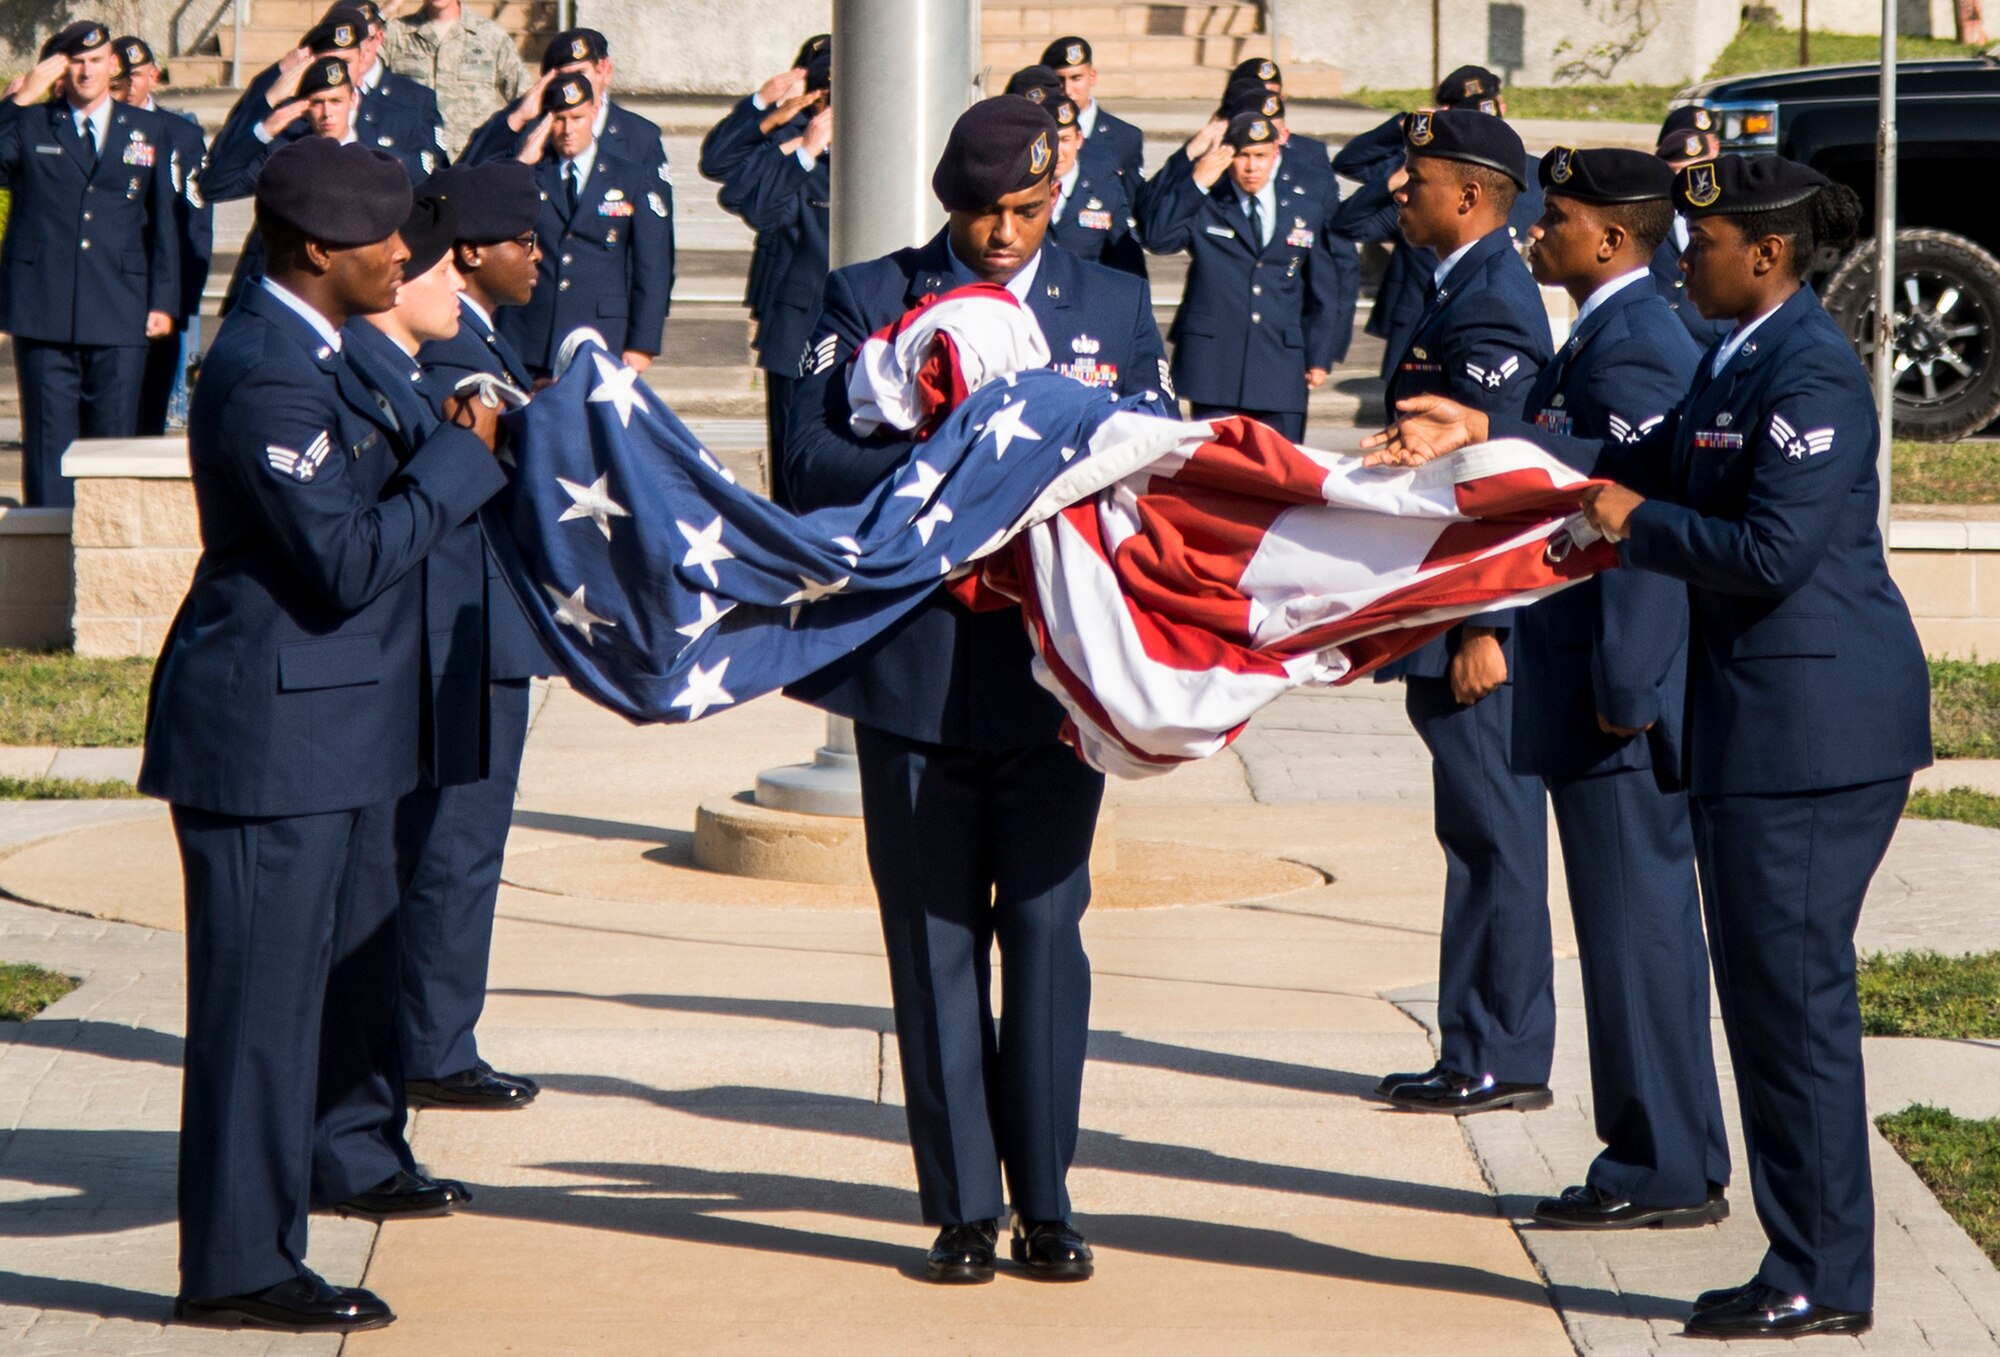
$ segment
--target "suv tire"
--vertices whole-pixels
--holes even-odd
[[[1927,441],[1952,441],[1978,432],[2000,415],[2000,261],[1973,242],[1947,231],[1917,229],[1897,232],[1896,266],[1897,356],[1905,364],[1895,378],[1894,432],[1896,436]],[[1826,309],[1849,338],[1864,365],[1873,365],[1877,252],[1872,240],[1850,254],[1823,288]]]

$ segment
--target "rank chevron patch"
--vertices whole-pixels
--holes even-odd
[[[1509,355],[1503,362],[1490,368],[1484,368],[1477,364],[1468,362],[1466,368],[1468,375],[1488,388],[1497,390],[1515,375],[1521,365],[1517,356]]]
[[[1635,425],[1628,422],[1617,414],[1608,414],[1608,424],[1611,437],[1622,443],[1633,444],[1638,442],[1662,424],[1665,418],[1664,414],[1656,415]]]
[[[1769,430],[1771,437],[1778,445],[1787,459],[1794,462],[1800,462],[1811,456],[1820,455],[1830,450],[1834,442],[1835,430],[1830,427],[1798,432],[1780,414],[1774,413]]]
[[[267,460],[273,470],[302,484],[311,482],[331,451],[331,439],[323,430],[303,453],[276,445],[266,445]]]

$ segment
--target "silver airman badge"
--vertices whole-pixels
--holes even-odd
[[[1723,411],[1716,416],[1715,423],[1716,427],[1721,428],[1728,428],[1733,422],[1733,413],[1728,411]]]
[[[1099,340],[1091,336],[1080,334],[1071,340],[1071,347],[1073,352],[1079,354],[1095,354],[1101,351],[1101,344]]]
[[[1428,361],[1428,353],[1423,347],[1413,347],[1411,351],[1413,357],[1420,361]]]
[[[1552,405],[1557,408],[1563,407],[1565,403],[1565,397],[1564,393],[1559,392],[1554,395]]]
[[[605,201],[619,201],[624,199],[626,195],[622,189],[616,188],[612,188],[607,190],[604,196]]]
[[[378,137],[378,145],[384,148],[390,148],[394,146],[394,141],[392,137],[388,135],[382,135]]]

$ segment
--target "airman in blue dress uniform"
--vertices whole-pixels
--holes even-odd
[[[1213,123],[1163,166],[1142,202],[1142,238],[1154,254],[1185,250],[1192,256],[1183,300],[1172,327],[1174,383],[1196,418],[1239,413],[1261,420],[1295,442],[1304,438],[1307,396],[1346,351],[1352,327],[1352,271],[1357,267],[1351,247],[1326,231],[1338,199],[1310,188],[1291,172],[1274,120],[1254,111],[1237,114],[1219,133]]]
[[[549,83],[543,95],[544,120],[520,157],[533,165],[541,194],[539,282],[529,304],[506,310],[495,323],[537,376],[550,374],[564,338],[576,327],[593,327],[628,365],[644,370],[659,351],[669,307],[674,268],[673,227],[667,187],[646,167],[620,158],[594,139],[598,100],[589,78],[572,72]]]
[[[1697,1226],[1721,1217],[1730,1166],[1711,1045],[1707,958],[1682,761],[1687,654],[1687,598],[1681,583],[1649,572],[1616,569],[1517,612],[1514,747],[1517,765],[1547,784],[1561,845],[1583,976],[1595,1128],[1604,1145],[1583,1182],[1538,1205],[1534,1218],[1545,1226],[1591,1229]],[[1635,442],[1663,423],[1688,390],[1701,355],[1654,286],[1646,262],[1671,223],[1672,169],[1648,152],[1557,147],[1539,165],[1546,212],[1530,233],[1529,261],[1538,282],[1565,288],[1580,308],[1569,337],[1529,390],[1525,410],[1539,427],[1579,438]]]
[[[1590,523],[1622,546],[1624,564],[1686,583],[1691,617],[1685,759],[1714,976],[1736,1079],[1756,1211],[1770,1246],[1751,1281],[1698,1296],[1684,1332],[1697,1338],[1744,1339],[1863,1333],[1872,1325],[1874,1217],[1853,937],[1864,895],[1896,828],[1914,772],[1931,762],[1928,668],[1906,605],[1890,577],[1879,527],[1878,428],[1869,378],[1803,278],[1820,249],[1851,246],[1862,215],[1858,197],[1810,168],[1781,158],[1725,156],[1689,164],[1676,174],[1674,205],[1689,221],[1688,290],[1703,315],[1735,321],[1727,337],[1704,356],[1691,389],[1666,420],[1635,443],[1574,441],[1528,424],[1422,399],[1409,404],[1382,455],[1414,461],[1491,436],[1529,436],[1575,467],[1620,482],[1585,492]]]
[[[450,152],[445,143],[443,119],[437,93],[432,87],[403,74],[391,70],[381,56],[386,34],[386,21],[376,0],[354,0],[350,5],[337,2],[329,8],[321,22],[336,18],[336,11],[349,8],[359,11],[365,24],[364,35],[354,65],[355,84],[366,111],[370,98],[394,105],[421,126],[431,130],[431,142],[439,152]]]
[[[1136,233],[1132,205],[1126,200],[1123,177],[1086,163],[1082,153],[1086,144],[1077,125],[1077,106],[1066,96],[1057,96],[1044,102],[1059,128],[1055,197],[1047,239],[1085,260],[1147,278],[1144,254]]]
[[[1066,35],[1048,43],[1038,64],[1053,71],[1063,83],[1062,92],[1077,105],[1079,127],[1091,151],[1104,157],[1124,180],[1128,198],[1135,199],[1143,180],[1143,132],[1137,126],[1110,113],[1097,103],[1094,96],[1098,75],[1090,42],[1078,35]]]
[[[401,907],[402,968],[399,1031],[406,1092],[413,1106],[511,1110],[531,1102],[539,1090],[533,1078],[495,1071],[480,1055],[475,1032],[485,997],[497,892],[529,717],[531,677],[550,673],[550,663],[490,550],[477,516],[456,529],[426,560],[425,590],[434,707],[459,712],[456,747],[444,747],[424,786],[406,796],[397,809],[399,849],[407,877]],[[451,301],[459,323],[450,335],[428,326],[414,363],[421,376],[402,385],[440,404],[467,376],[483,372],[527,390],[533,384],[527,368],[491,325],[500,308],[526,304],[536,283],[534,228],[542,205],[532,169],[512,160],[447,170],[427,187],[448,197],[458,220],[452,264],[461,290]],[[418,416],[435,424],[437,412]]]
[[[149,341],[169,335],[182,304],[171,130],[166,117],[114,101],[110,91],[118,67],[110,33],[99,23],[78,20],[47,41],[37,67],[13,83],[0,106],[0,179],[13,195],[0,269],[4,275],[5,329],[13,337],[21,403],[24,503],[66,507],[74,501],[71,483],[59,471],[62,454],[77,437],[121,437],[135,433]],[[43,106],[33,102],[59,83],[59,95]]]
[[[1070,1223],[1066,1175],[1076,1149],[1091,977],[1078,930],[1090,896],[1088,861],[1104,781],[1059,740],[1063,710],[1031,677],[1032,650],[1016,617],[966,611],[940,593],[876,643],[788,689],[792,695],[855,720],[868,856],[882,914],[922,1217],[941,1229],[926,1263],[936,1282],[983,1282],[994,1276],[995,1221],[1012,1203],[1014,1256],[1035,1278],[1073,1280],[1091,1275],[1092,1252]],[[866,337],[927,298],[976,281],[1005,284],[1035,315],[1063,372],[1129,394],[1160,389],[1166,366],[1145,283],[1043,244],[1058,133],[1053,119],[1026,99],[1003,95],[974,104],[956,123],[932,181],[951,223],[925,245],[834,272],[794,398],[785,477],[799,509],[855,503],[906,460],[912,444],[896,437],[858,438],[849,427],[846,362]],[[988,949],[999,939],[1005,1021],[996,1036],[989,999]]]
[[[545,46],[541,61],[542,74],[538,83],[492,116],[474,134],[459,159],[474,164],[516,156],[532,134],[542,111],[542,96],[553,81],[566,73],[585,75],[599,96],[594,131],[596,142],[618,158],[640,166],[654,175],[671,207],[671,178],[660,126],[610,97],[614,67],[607,36],[595,29],[577,28],[557,33]]]
[[[1406,710],[1433,757],[1436,833],[1448,861],[1439,974],[1440,1061],[1429,1071],[1388,1075],[1377,1092],[1411,1110],[1465,1113],[1509,1106],[1546,1106],[1554,1040],[1553,959],[1546,898],[1546,822],[1542,782],[1513,766],[1512,612],[1504,610],[1467,619],[1414,653],[1378,671],[1378,680],[1404,679]],[[1442,260],[1432,278],[1432,294],[1390,376],[1389,407],[1416,395],[1445,394],[1484,410],[1517,414],[1551,355],[1550,333],[1539,290],[1517,254],[1507,220],[1525,180],[1525,151],[1511,127],[1497,116],[1471,109],[1412,113],[1405,124],[1406,160],[1395,189],[1404,237]]]
[[[453,410],[455,425],[417,443],[400,430],[350,368],[340,329],[350,316],[390,308],[409,253],[396,234],[411,216],[411,188],[391,157],[313,137],[281,149],[264,169],[256,200],[272,266],[224,323],[196,385],[188,440],[204,549],[155,671],[139,788],[170,803],[185,876],[189,1005],[180,1150],[181,1290],[175,1313],[188,1322],[344,1331],[387,1324],[394,1316],[372,1292],[329,1286],[305,1267],[308,1210],[320,1205],[379,1220],[448,1213],[467,1196],[462,1186],[416,1174],[406,1142],[395,1030],[397,896],[392,821],[396,800],[417,786],[425,741],[421,559],[505,483],[491,450],[498,423],[474,401]]]
[[[1687,295],[1685,276],[1679,265],[1689,239],[1687,220],[1676,211],[1668,235],[1656,249],[1650,265],[1658,290],[1699,347],[1705,348],[1723,338],[1732,326],[1728,320],[1711,320],[1703,317]],[[1695,161],[1715,158],[1719,153],[1720,141],[1712,111],[1690,104],[1670,111],[1663,122],[1656,155],[1675,170]]]
[[[149,342],[136,431],[147,436],[163,434],[171,416],[176,425],[184,423],[187,397],[187,364],[200,347],[200,318],[202,298],[213,254],[213,208],[201,194],[200,179],[206,161],[206,142],[198,119],[191,113],[158,105],[152,95],[163,74],[148,44],[130,34],[113,40],[122,78],[116,95],[126,104],[160,115],[170,149],[176,233],[180,247],[179,275],[181,298],[172,334]]]
[[[1224,106],[1231,104],[1230,93],[1246,82],[1261,86],[1268,93],[1284,97],[1283,69],[1276,62],[1267,58],[1247,58],[1232,69],[1225,89]],[[1289,153],[1295,152],[1298,161],[1311,169],[1323,164],[1331,171],[1333,152],[1326,142],[1282,126],[1284,145]],[[1396,152],[1400,162],[1400,134],[1397,139]],[[1235,108],[1231,112],[1247,111],[1245,108]],[[1362,176],[1349,175],[1357,180]]]

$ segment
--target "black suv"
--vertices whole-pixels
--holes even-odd
[[[2000,216],[2000,65],[1991,53],[1978,58],[1898,63],[1898,194],[1895,427],[1902,436],[1941,440],[1973,434],[2000,416]],[[1879,66],[1850,65],[1756,74],[1701,83],[1680,91],[1674,103],[1705,106],[1715,113],[1725,150],[1746,154],[1777,153],[1812,166],[1860,194],[1872,235],[1875,207]],[[1815,281],[1830,313],[1846,328],[1864,362],[1873,363],[1876,255],[1871,238],[1844,259],[1827,258]]]

